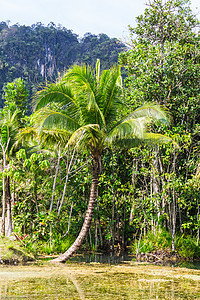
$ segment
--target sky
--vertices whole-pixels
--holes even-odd
[[[86,33],[89,32],[97,35],[101,33],[105,33],[110,37],[115,37],[122,40],[126,40],[128,36],[128,25],[135,26],[135,18],[144,12],[146,0],[0,0],[0,21],[10,21],[10,25],[18,23],[21,25],[31,25],[40,22],[45,25],[49,24],[51,22],[65,27],[81,37]],[[200,0],[191,0],[191,7],[195,13],[200,12]],[[200,18],[200,13],[198,17]]]

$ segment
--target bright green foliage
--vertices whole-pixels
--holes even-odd
[[[5,148],[8,145],[7,153],[6,154],[8,160],[9,155],[12,154],[12,151],[16,141],[17,135],[19,129],[18,114],[19,113],[17,110],[14,112],[9,111],[11,110],[3,110],[2,112],[1,110],[0,129],[0,135],[1,141]]]
[[[26,236],[24,242],[30,250],[36,253],[59,253],[63,251],[65,247],[70,246],[83,221],[85,211],[87,204],[85,197],[88,198],[90,177],[88,174],[88,169],[86,166],[82,171],[81,164],[85,165],[84,157],[80,158],[76,158],[76,164],[73,169],[72,176],[70,173],[64,202],[59,216],[57,211],[63,191],[66,174],[66,157],[61,157],[59,169],[59,175],[56,182],[56,189],[54,195],[54,200],[53,211],[49,214],[49,209],[52,192],[53,181],[55,173],[55,169],[57,162],[57,157],[56,152],[54,155],[49,152],[43,153],[32,153],[21,148],[16,155],[17,161],[15,161],[15,166],[12,170],[11,176],[16,184],[13,187],[15,195],[14,207],[13,211],[14,217],[14,224],[15,232],[19,235]],[[71,220],[70,232],[64,237],[68,227],[69,215],[72,201],[74,202]],[[81,168],[82,172],[76,174],[76,170]],[[82,176],[84,179],[82,182]]]
[[[128,152],[123,150],[117,152],[108,148],[104,153],[102,162],[103,166],[102,174],[101,174],[99,182],[98,205],[95,214],[95,218],[97,225],[100,221],[104,247],[106,246],[113,250],[119,250],[119,244],[123,249],[129,243],[134,231],[133,227],[129,222],[134,190],[132,183],[132,163],[133,165],[132,156]],[[97,244],[101,246],[99,239]]]
[[[17,147],[17,137],[20,128],[25,121],[24,117],[27,110],[28,92],[24,85],[23,80],[19,78],[19,79],[11,83],[8,83],[4,91],[5,104],[4,108],[0,112],[0,136],[1,142],[4,148],[8,147],[6,153],[6,158],[9,164],[9,157],[12,153],[13,149]]]
[[[16,232],[26,237],[24,241],[29,249],[35,248],[37,252],[52,253],[62,252],[71,245],[81,228],[84,218],[90,192],[91,174],[90,159],[96,155],[102,159],[102,171],[99,179],[98,196],[90,229],[83,249],[108,249],[121,250],[132,243],[135,251],[147,252],[161,249],[169,251],[174,241],[178,252],[184,257],[193,259],[199,257],[200,218],[199,163],[200,144],[199,140],[200,92],[200,55],[198,21],[189,8],[189,1],[168,0],[168,1],[155,0],[150,2],[143,15],[138,17],[136,29],[130,26],[130,48],[120,55],[120,61],[127,73],[125,91],[122,87],[121,70],[117,66],[101,72],[99,57],[103,67],[110,67],[109,62],[116,60],[116,51],[112,51],[111,55],[106,54],[117,43],[104,35],[95,36],[87,33],[81,41],[81,55],[77,56],[79,44],[75,35],[51,24],[46,28],[40,24],[30,27],[1,28],[0,43],[1,48],[1,37],[6,35],[8,44],[12,43],[12,35],[7,35],[10,29],[23,35],[44,36],[47,45],[52,45],[55,35],[67,45],[67,56],[64,45],[54,51],[61,57],[56,61],[59,71],[68,64],[65,55],[70,62],[83,60],[92,67],[84,65],[72,67],[54,83],[48,84],[36,94],[36,112],[31,116],[29,126],[23,129],[17,143],[24,146],[10,162],[8,174],[11,180],[11,193],[14,197],[14,224]],[[5,90],[6,105],[2,113],[1,124],[1,136],[5,145],[10,136],[9,156],[15,140],[15,135],[18,131],[17,115],[23,114],[23,103],[27,96],[23,81],[19,80],[8,84]],[[33,46],[39,58],[37,71],[33,71],[31,63],[33,56],[28,61],[28,71],[23,63],[23,72],[27,72],[25,78],[53,79],[56,73],[48,73],[53,69],[52,60],[48,62],[46,72],[40,77],[45,58],[48,53],[47,48],[37,47],[37,40],[34,45],[25,45],[28,41],[24,39],[25,43],[18,53],[28,53]],[[17,73],[19,68],[15,66],[9,70],[9,77]],[[169,123],[168,110],[173,120],[171,127],[165,126]],[[74,150],[74,159],[68,175],[68,169]],[[0,63],[5,73],[6,61]],[[69,47],[70,43],[76,45],[76,51]],[[173,139],[179,146],[174,143],[164,143]],[[51,212],[50,207],[52,198],[53,203]],[[66,190],[63,195],[67,176]],[[119,45],[118,52],[123,48]],[[59,211],[62,197],[63,202]],[[163,144],[158,147],[157,142]]]
[[[173,235],[174,241],[174,231],[189,232],[193,227],[198,240],[199,232],[198,218],[199,202],[198,188],[193,176],[196,172],[198,156],[200,149],[199,145],[200,88],[199,84],[200,76],[199,22],[190,9],[190,2],[186,0],[181,1],[173,0],[164,1],[158,0],[152,0],[148,5],[143,15],[137,17],[137,26],[133,29],[130,25],[130,49],[120,55],[120,61],[127,71],[128,75],[126,79],[127,91],[131,106],[135,107],[139,103],[154,101],[167,106],[174,120],[170,129],[161,126],[157,131],[167,133],[179,144],[180,148],[175,150],[171,145],[166,145],[153,153],[149,147],[133,153],[138,163],[139,174],[136,173],[136,188],[135,193],[133,222],[149,230],[153,229],[156,224],[164,225]],[[185,224],[190,224],[188,228]]]
[[[149,43],[155,45],[164,45],[165,42],[181,42],[183,43],[192,41],[193,37],[195,36],[194,31],[199,23],[197,19],[192,12],[190,6],[190,0],[154,0],[149,2],[149,4],[145,10],[143,15],[136,17],[137,23],[136,29],[129,26],[132,38],[135,39],[134,34],[136,34],[136,38],[139,43],[147,44]]]
[[[14,151],[17,135],[19,129],[18,116],[18,111],[11,112],[11,110],[6,109],[1,111],[0,128],[0,153],[2,160],[2,217],[2,235],[5,236],[5,218],[6,204],[7,206],[7,223],[8,225],[6,231],[6,235],[9,236],[12,232],[12,222],[11,203],[10,180],[10,167],[11,169],[10,161]]]
[[[1,259],[7,261],[7,263],[12,264],[13,262],[14,261],[22,263],[29,261],[34,261],[35,259],[30,253],[28,249],[19,241],[14,241],[9,238],[4,237],[2,238],[1,236],[0,240],[1,254]]]
[[[159,228],[154,232],[155,231],[148,232],[148,234],[142,238],[138,243],[137,239],[132,245],[132,249],[133,253],[142,253],[140,252],[146,253],[155,251],[159,250],[170,251],[172,241],[170,233],[164,229]],[[198,244],[197,243],[196,238],[189,235],[184,235],[180,236],[176,236],[176,245],[177,253],[183,258],[188,260],[192,260],[196,258],[199,258],[200,254],[200,248]]]
[[[199,97],[200,92],[198,82],[199,82],[200,66],[199,62],[200,56],[199,37],[197,33],[198,27],[198,21],[192,13],[189,7],[188,1],[179,1],[171,0],[165,1],[154,0],[145,11],[145,13],[137,18],[138,23],[136,28],[129,27],[131,38],[131,50],[125,52],[120,55],[120,60],[127,70],[129,75],[127,81],[129,88],[131,101],[132,105],[137,105],[138,101],[142,103],[148,101],[155,101],[166,104],[172,113],[175,124],[180,126],[187,131],[194,129],[198,121],[196,116],[200,114]]]
[[[28,111],[28,100],[29,94],[24,84],[23,79],[19,78],[9,84],[8,82],[4,89],[4,110],[9,110],[13,113],[17,110],[18,110],[20,121],[22,122],[21,118],[24,118]]]
[[[182,257],[187,260],[192,260],[200,257],[200,247],[197,243],[196,238],[190,235],[185,236],[183,235],[179,237],[177,237],[176,242],[176,247],[178,252],[181,256]]]
[[[159,250],[169,250],[171,247],[171,236],[169,233],[169,232],[164,229],[158,228],[160,229],[156,229],[155,232],[152,231],[148,233],[145,237],[143,237],[141,241],[137,242],[136,240],[132,245],[132,250],[134,254],[142,252],[145,253],[154,251]]]

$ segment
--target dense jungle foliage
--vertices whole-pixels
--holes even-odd
[[[93,218],[82,249],[93,250],[123,250],[130,246],[135,253],[153,251],[159,249],[170,251],[178,251],[181,256],[188,259],[200,258],[199,238],[200,234],[200,42],[199,20],[191,11],[189,0],[152,0],[148,5],[143,14],[137,17],[137,24],[135,28],[129,26],[130,39],[126,49],[123,44],[114,39],[110,39],[104,34],[97,36],[86,34],[82,40],[66,29],[58,28],[51,24],[47,27],[37,23],[31,27],[17,26],[8,27],[6,23],[1,23],[0,42],[1,56],[0,73],[1,87],[6,82],[3,93],[4,105],[1,111],[0,130],[0,145],[2,168],[0,185],[2,221],[1,232],[7,235],[14,233],[30,250],[40,253],[58,253],[63,252],[72,245],[82,227],[90,195],[90,188],[92,180],[92,156],[87,147],[81,150],[77,147],[66,147],[72,132],[66,130],[71,120],[65,123],[61,129],[57,126],[62,114],[73,108],[68,103],[64,106],[63,98],[53,98],[60,82],[62,90],[68,100],[80,94],[84,102],[89,90],[98,91],[99,74],[93,72],[97,59],[100,59],[101,69],[111,69],[119,53],[119,63],[126,71],[119,107],[116,102],[111,114],[113,120],[116,113],[119,117],[145,104],[155,103],[170,114],[171,121],[169,125],[157,122],[148,126],[148,130],[159,133],[152,144],[138,143],[133,147],[131,141],[134,134],[130,136],[125,148],[116,144],[104,148],[101,154],[102,166]],[[59,73],[74,63],[79,64],[84,62],[90,65],[87,84],[73,79],[81,87],[74,95],[67,85],[70,79],[63,80]],[[44,90],[51,91],[53,96],[44,97],[43,106],[47,106],[48,112],[41,107],[30,115],[29,98],[37,88],[35,84],[45,80]],[[94,117],[102,118],[103,111],[101,106],[97,107],[96,99],[92,96],[87,98],[88,103],[87,107],[88,111],[83,117],[88,118],[92,111],[98,112]],[[112,98],[112,93],[107,93],[109,70],[103,73],[104,80],[97,94]],[[93,120],[77,138],[89,131],[98,141],[100,137],[99,127],[95,129],[96,124]],[[167,143],[159,143],[161,135],[174,141]],[[51,111],[56,111],[55,120],[51,116]],[[3,223],[7,214],[7,225]],[[117,86],[122,85],[116,80]]]

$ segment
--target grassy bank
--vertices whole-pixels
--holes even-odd
[[[0,264],[15,264],[23,262],[31,261],[35,260],[34,259],[33,255],[29,253],[29,252],[23,243],[19,241],[14,240],[14,241],[8,238],[4,237],[5,238],[0,238]]]

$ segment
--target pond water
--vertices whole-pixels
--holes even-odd
[[[78,256],[72,259],[80,262],[71,262],[60,265],[51,264],[47,262],[38,265],[34,264],[22,266],[0,266],[0,299],[95,299],[111,299],[113,300],[138,299],[200,299],[200,270],[182,267],[159,266],[147,264],[141,264],[127,260],[123,263],[104,263],[97,262],[97,257],[89,257],[90,263],[82,262]]]
[[[125,263],[133,261],[135,261],[135,256],[131,255],[127,252],[123,252],[119,254],[118,254],[112,252],[108,253],[87,253],[76,255],[69,260],[72,262],[98,263],[105,264],[109,264],[109,265]],[[200,262],[174,262],[172,261],[165,264],[172,267],[183,267],[191,269],[195,269],[200,270]]]
[[[112,264],[117,264],[125,262],[134,260],[134,256],[131,255],[127,252],[120,253],[118,254],[111,252],[107,253],[86,253],[78,255],[76,255],[70,259],[70,261],[75,262],[95,263]]]

